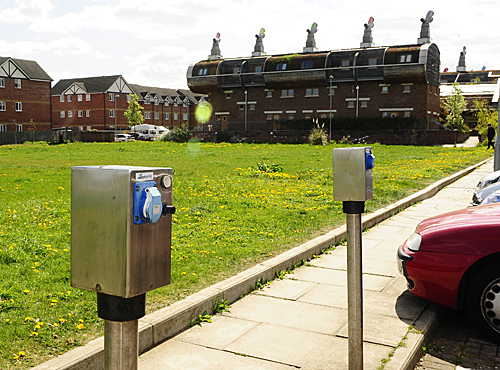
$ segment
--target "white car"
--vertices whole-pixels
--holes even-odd
[[[115,134],[114,142],[131,141],[135,141],[135,140],[131,135],[125,134]]]

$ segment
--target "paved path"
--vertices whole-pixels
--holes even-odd
[[[339,246],[336,250],[315,259],[260,291],[256,291],[233,304],[230,312],[214,316],[213,323],[194,327],[140,356],[140,369],[211,369],[215,368],[236,369],[347,369],[347,333],[346,246]],[[363,233],[364,313],[364,357],[365,369],[377,369],[384,359],[400,357],[398,344],[409,334],[409,325],[418,325],[428,304],[406,291],[404,278],[397,273],[395,257],[397,248],[414,230],[417,224],[424,218],[467,206],[472,196],[472,190],[482,176],[493,170],[491,162],[444,189],[432,198],[415,205]],[[386,364],[385,369],[401,368],[401,361],[391,361]]]
[[[283,277],[233,303],[230,311],[212,317],[213,322],[193,327],[177,335],[178,331],[204,310],[210,310],[215,300],[226,299],[233,302],[261,277],[271,278],[275,272],[289,267],[292,261],[299,261],[345,236],[345,226],[285,253],[141,319],[139,344],[141,351],[154,347],[139,357],[139,370],[206,370],[210,369],[261,370],[305,369],[312,370],[343,370],[348,368],[346,246],[342,246],[309,262]],[[369,215],[364,215],[363,222],[370,220],[369,230],[363,234],[364,334],[364,369],[413,370],[419,358],[426,337],[436,325],[439,311],[438,307],[414,296],[406,290],[406,280],[397,272],[396,251],[422,219],[441,213],[466,207],[472,198],[472,192],[479,179],[494,169],[491,160],[474,171],[447,186],[430,199],[424,200],[385,220],[387,213],[393,214],[410,202],[405,200]],[[38,366],[35,370],[59,370],[102,369],[103,339],[99,339]],[[435,185],[413,196],[423,199],[434,192]]]

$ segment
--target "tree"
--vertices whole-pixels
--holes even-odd
[[[133,127],[140,124],[144,123],[144,117],[142,113],[143,108],[138,102],[138,96],[135,94],[130,94],[131,99],[128,102],[128,107],[124,114],[128,124]]]
[[[453,88],[452,95],[448,96],[445,100],[444,105],[449,112],[446,118],[445,126],[452,130],[456,130],[459,132],[465,132],[469,129],[464,122],[462,114],[466,107],[466,103],[461,91],[458,83],[454,83]]]
[[[474,115],[477,119],[477,124],[476,128],[479,134],[485,137],[487,136],[487,127],[490,123],[495,130],[497,130],[498,120],[498,110],[491,110],[488,105],[486,101],[482,99],[479,99],[472,102],[474,110]]]

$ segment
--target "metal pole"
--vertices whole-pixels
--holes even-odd
[[[245,131],[247,131],[247,119],[248,99],[248,91],[245,89],[244,93],[245,97],[245,123]]]
[[[347,269],[348,291],[348,348],[349,370],[363,370],[363,296],[362,273],[362,258],[361,213],[352,214],[346,213],[347,229]]]
[[[138,320],[134,320],[121,322],[115,321],[105,320],[104,337],[104,370],[138,370]]]
[[[330,97],[329,116],[329,125],[330,123],[329,132],[329,140],[331,143],[332,139],[332,83],[333,77],[331,74],[329,78],[330,82],[330,89],[329,93]]]

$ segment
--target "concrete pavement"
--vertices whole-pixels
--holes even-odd
[[[340,370],[348,368],[346,246],[338,245],[334,250],[312,259],[303,266],[238,300],[239,296],[247,292],[260,279],[271,279],[277,272],[289,269],[303,259],[307,260],[329,246],[339,243],[345,236],[344,226],[194,295],[145,317],[140,322],[140,348],[139,369],[180,369],[201,370],[218,368],[227,369],[297,369]],[[363,227],[369,229],[363,236],[364,332],[364,369],[412,370],[421,355],[422,344],[437,323],[439,308],[406,292],[405,279],[397,273],[396,251],[422,219],[445,212],[466,207],[471,199],[473,189],[481,177],[493,171],[493,164],[490,159],[476,169],[471,168],[433,185],[407,199],[363,217]],[[83,347],[70,352],[35,368],[39,370],[86,369],[102,369],[102,337]],[[223,300],[232,301],[230,311],[213,316],[212,322],[190,328],[180,333],[192,320],[205,311],[211,312],[214,302]]]

